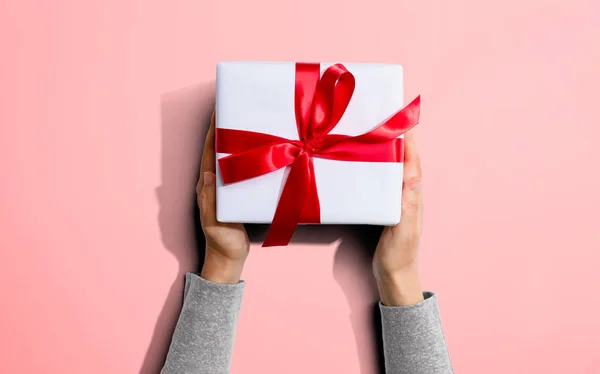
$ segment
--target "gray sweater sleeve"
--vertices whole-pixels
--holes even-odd
[[[392,307],[379,304],[382,317],[382,331],[384,346],[386,373],[391,374],[439,374],[453,373],[439,314],[437,299],[437,295],[430,292],[423,292],[425,300],[417,304],[409,306]]]
[[[235,332],[244,290],[244,282],[233,285],[216,284],[203,279],[197,275],[188,272],[186,276],[183,307],[172,340],[167,360],[160,374],[229,374]],[[453,373],[442,330],[438,311],[436,294],[424,293],[425,300],[417,305],[402,307],[390,307],[380,304],[382,319],[386,372],[388,374]]]
[[[236,327],[245,286],[243,281],[234,285],[212,283],[192,273],[186,273],[183,306],[173,335],[166,361],[160,374],[229,374]]]

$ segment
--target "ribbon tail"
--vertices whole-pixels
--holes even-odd
[[[320,204],[316,182],[313,159],[312,156],[309,160],[309,170],[312,177],[310,180],[306,194],[305,199],[299,222],[302,223],[312,224],[316,224],[320,223]]]
[[[355,138],[359,141],[365,143],[377,143],[395,138],[406,133],[407,132],[419,123],[420,109],[420,95],[399,111],[394,114],[380,125],[376,128],[367,133],[360,135]]]
[[[282,193],[270,228],[263,244],[262,247],[281,246],[285,246],[290,242],[296,227],[299,222],[305,200],[311,181],[315,177],[311,174],[310,157],[305,151],[297,157],[292,165]]]
[[[354,137],[339,135],[326,135],[322,141],[318,151],[314,153],[315,157],[337,160],[364,162],[403,162],[404,154],[404,140],[398,137],[404,134],[418,124],[420,111],[420,95],[404,108],[394,114],[371,131]]]

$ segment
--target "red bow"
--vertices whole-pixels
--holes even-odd
[[[295,104],[296,124],[300,140],[291,140],[267,134],[241,130],[216,128],[216,152],[231,154],[218,160],[223,182],[228,184],[260,176],[290,165],[291,169],[287,179],[268,233],[263,246],[288,245],[298,223],[320,223],[320,204],[314,174],[313,157],[345,161],[374,162],[403,162],[403,139],[397,138],[419,123],[420,96],[371,131],[358,136],[334,135],[329,133],[337,124],[348,106],[355,87],[355,77],[340,63],[329,67],[320,79],[320,63],[297,63],[295,75]]]

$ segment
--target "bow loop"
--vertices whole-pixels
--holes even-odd
[[[316,87],[311,110],[309,128],[309,139],[319,140],[326,136],[337,124],[343,115],[349,103],[354,91],[355,85],[355,80],[353,75],[341,64],[335,64],[326,69]]]

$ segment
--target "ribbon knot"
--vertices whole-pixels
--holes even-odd
[[[308,140],[304,142],[304,145],[303,150],[308,153],[310,154],[314,152],[317,148],[310,140]]]
[[[216,152],[231,154],[218,160],[222,179],[225,184],[234,183],[263,175],[288,166],[292,167],[285,183],[270,229],[262,246],[288,245],[298,223],[320,223],[320,206],[312,157],[343,161],[366,162],[403,162],[403,138],[397,138],[418,124],[420,108],[420,96],[370,131],[359,136],[335,135],[329,134],[342,117],[351,99],[355,85],[354,76],[341,64],[331,65],[320,78],[320,64],[297,63],[295,75],[295,109],[297,130],[300,140],[292,140],[262,133],[240,130],[216,128]]]

